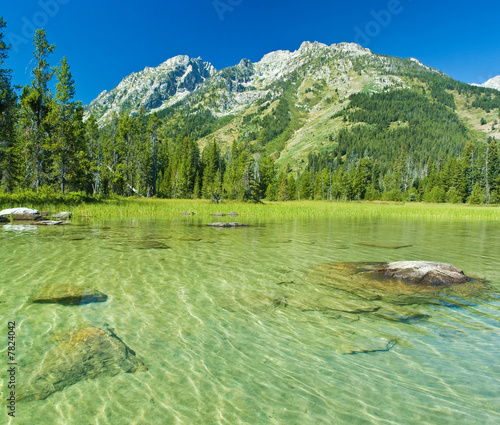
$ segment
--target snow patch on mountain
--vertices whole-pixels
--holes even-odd
[[[490,79],[484,83],[479,86],[495,89],[500,91],[500,75]]]

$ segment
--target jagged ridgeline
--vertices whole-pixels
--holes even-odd
[[[484,170],[492,140],[500,136],[499,126],[500,94],[497,90],[462,83],[415,60],[377,55],[353,43],[343,43],[331,46],[305,42],[296,52],[280,51],[269,53],[256,63],[243,59],[238,65],[217,71],[210,63],[180,55],[159,66],[126,77],[118,87],[102,94],[85,109],[96,117],[103,133],[112,138],[127,114],[139,121],[155,111],[161,122],[159,139],[163,144],[163,160],[158,161],[160,182],[170,175],[164,196],[179,196],[173,170],[166,169],[183,162],[182,158],[201,156],[191,164],[189,189],[184,194],[203,193],[205,158],[193,151],[214,145],[217,157],[221,191],[227,195],[246,191],[223,189],[227,174],[236,161],[244,170],[233,170],[233,185],[241,177],[240,186],[249,188],[253,177],[255,186],[261,185],[261,168],[268,170],[271,157],[280,176],[275,175],[274,188],[262,187],[260,195],[282,200],[299,198],[301,185],[306,198],[378,199],[391,190],[393,199],[404,198],[404,192],[414,189],[413,198],[423,199],[423,194],[440,185],[438,200],[444,200],[451,187],[461,194],[453,200],[468,200],[477,182],[485,198],[500,184],[495,181],[498,172],[490,167],[489,182]],[[464,169],[455,172],[466,175],[465,189],[457,189],[458,183],[439,175],[446,168],[448,173],[459,165]],[[426,185],[434,172],[438,183]],[[471,157],[470,165],[463,157],[464,148]],[[197,147],[188,147],[187,138]],[[315,185],[321,181],[322,190]]]

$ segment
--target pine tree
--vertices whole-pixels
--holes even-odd
[[[274,162],[271,157],[265,156],[261,159],[260,166],[260,180],[258,189],[259,193],[259,199],[267,198],[271,197],[274,201],[276,197],[276,172]]]
[[[287,175],[284,170],[282,170],[279,175],[278,180],[278,200],[281,201],[288,201],[289,199],[289,195],[288,182]]]
[[[224,196],[229,199],[233,199],[244,200],[247,194],[247,184],[246,180],[247,174],[247,155],[246,144],[234,142],[229,153],[223,181],[223,186]]]
[[[500,175],[500,158],[497,146],[494,139],[492,139],[489,145],[487,150],[486,161],[485,173],[486,191],[486,201],[487,203],[491,202],[491,194],[493,194],[493,200],[496,201],[498,192],[497,181]]]
[[[99,132],[99,128],[95,117],[92,113],[85,122],[87,140],[89,152],[90,168],[92,176],[92,191],[94,195],[98,195],[101,193],[103,158],[103,152],[101,138]]]
[[[313,198],[312,173],[308,170],[306,169],[301,173],[300,178],[300,199],[305,200],[309,200]]]
[[[219,202],[222,195],[222,160],[217,143],[213,140],[205,149],[203,153],[203,173],[202,194],[205,199],[211,199],[215,202]]]
[[[83,117],[78,112],[78,102],[74,102],[75,90],[75,85],[66,56],[61,61],[60,66],[55,68],[55,72],[57,80],[55,98],[55,103],[51,110],[49,117],[53,128],[51,143],[49,147],[52,154],[52,165],[54,178],[59,181],[61,191],[65,193],[68,180],[68,173],[73,172],[73,179],[79,180],[75,176],[79,174],[78,166],[83,167],[81,153],[84,149],[81,142],[80,126]],[[73,189],[81,189],[74,186]]]
[[[460,162],[462,166],[466,188],[465,194],[463,194],[464,199],[468,197],[471,193],[476,182],[476,175],[474,169],[474,146],[472,142],[468,142],[465,147],[460,158]],[[462,195],[460,188],[459,190],[459,194]]]
[[[149,164],[147,176],[147,186],[151,188],[151,190],[148,189],[148,194],[150,190],[153,197],[157,194],[159,163],[158,157],[159,147],[159,133],[160,121],[156,113],[153,113],[149,118],[148,123],[147,130],[149,137],[149,150],[151,154],[151,160],[147,163]]]
[[[15,128],[17,117],[17,98],[11,83],[11,70],[5,68],[5,62],[8,56],[8,51],[10,47],[3,41],[4,35],[3,30],[7,25],[1,16],[0,19],[0,190],[11,192],[17,187],[20,182],[22,174],[22,161],[21,154]]]
[[[49,165],[49,154],[47,150],[47,142],[50,141],[51,126],[48,119],[53,103],[48,84],[54,74],[50,68],[48,58],[55,48],[46,41],[46,32],[43,28],[35,31],[34,42],[34,55],[35,65],[32,72],[33,78],[31,85],[24,87],[21,97],[21,121],[22,131],[27,157],[27,178],[29,184],[38,190],[46,179]]]
[[[485,195],[484,190],[482,190],[479,184],[480,183],[475,183],[471,194],[469,198],[469,204],[480,204],[484,202],[485,200]]]
[[[352,188],[354,195],[356,199],[364,199],[366,191],[369,185],[372,172],[372,161],[368,158],[362,158],[358,163],[353,177],[352,184]]]

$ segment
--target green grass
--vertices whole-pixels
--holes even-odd
[[[223,213],[236,212],[242,217],[255,218],[264,217],[273,218],[316,217],[361,218],[383,217],[390,218],[441,219],[450,220],[500,220],[500,208],[496,206],[481,206],[446,204],[409,203],[357,202],[346,203],[322,201],[266,202],[262,204],[254,204],[238,202],[226,202],[216,205],[205,200],[181,200],[135,199],[131,198],[121,200],[107,201],[96,204],[82,204],[72,209],[76,217],[89,216],[102,219],[109,218],[126,218],[130,217],[159,218],[168,218],[179,217],[183,211],[193,212],[198,216],[208,216],[213,213],[219,212]]]
[[[339,202],[317,201],[267,202],[256,204],[232,201],[226,201],[217,205],[205,200],[154,199],[120,198],[89,203],[81,202],[76,205],[72,197],[53,203],[50,198],[39,204],[34,198],[29,202],[15,202],[11,199],[7,202],[0,201],[0,209],[15,207],[24,207],[35,208],[41,211],[72,211],[75,218],[91,217],[98,219],[131,218],[171,218],[180,217],[182,212],[188,211],[193,212],[198,216],[209,216],[213,213],[219,212],[223,213],[236,212],[242,217],[251,218],[335,217],[340,218],[404,218],[427,219],[460,220],[500,220],[500,207],[496,205],[438,204],[423,203],[369,202]]]

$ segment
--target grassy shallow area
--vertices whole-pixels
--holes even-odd
[[[254,218],[264,217],[269,218],[320,217],[359,218],[366,217],[406,218],[458,220],[500,220],[500,205],[443,204],[382,202],[380,201],[344,202],[314,201],[264,202],[258,204],[233,201],[226,201],[217,205],[207,200],[163,199],[129,198],[116,198],[114,199],[89,202],[69,203],[63,201],[56,204],[49,202],[41,204],[37,202],[13,202],[10,198],[9,202],[0,202],[0,209],[16,207],[24,207],[35,208],[41,211],[71,211],[75,219],[82,218],[108,219],[123,218],[169,218],[180,217],[183,212],[190,212],[202,217],[217,213],[237,212],[241,217]]]
[[[162,218],[179,217],[184,212],[192,212],[199,216],[209,216],[214,213],[222,213],[237,212],[240,216],[249,218],[268,217],[286,218],[301,217],[324,217],[329,216],[343,218],[368,217],[437,219],[468,220],[500,220],[500,206],[480,206],[448,204],[363,202],[351,202],[347,203],[320,201],[268,202],[256,204],[229,201],[217,205],[205,200],[177,200],[143,199],[130,198],[121,200],[105,201],[100,203],[84,204],[72,207],[75,218],[84,217],[91,217],[99,219],[114,218],[142,217],[147,218]]]

